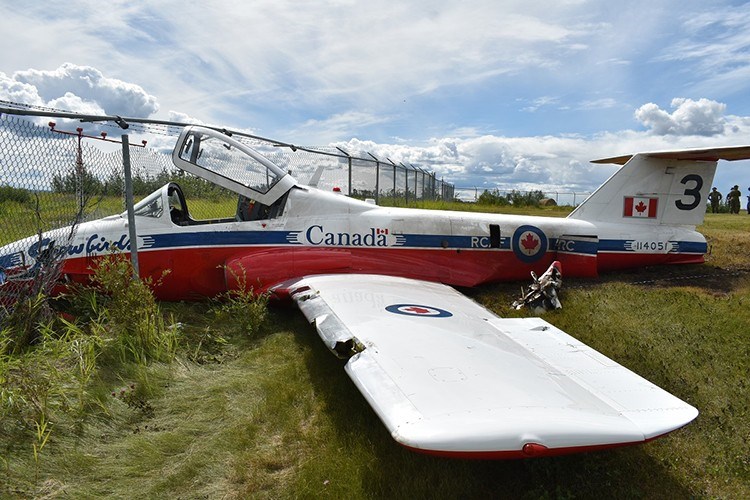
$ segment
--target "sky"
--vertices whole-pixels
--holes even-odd
[[[750,2],[719,0],[681,0],[610,2],[591,0],[412,0],[408,1],[360,0],[149,1],[63,2],[0,0],[4,25],[0,46],[0,100],[92,113],[171,120],[196,120],[300,145],[341,147],[424,167],[460,187],[533,189],[591,192],[617,168],[589,163],[592,159],[646,151],[750,144]],[[720,162],[715,184],[724,193],[733,185],[750,186],[750,162]]]

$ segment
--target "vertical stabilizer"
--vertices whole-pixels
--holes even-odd
[[[643,153],[599,160],[593,163],[614,163],[624,165],[569,215],[570,218],[594,222],[609,222],[657,225],[696,226],[702,223],[706,209],[706,202],[719,159],[730,160],[750,159],[750,146],[740,147]]]

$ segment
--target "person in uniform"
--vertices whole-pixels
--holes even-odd
[[[708,198],[710,202],[711,206],[712,213],[719,213],[719,206],[723,196],[717,189],[716,187],[713,187],[711,192],[709,193]]]
[[[740,200],[741,194],[738,185],[735,185],[730,191],[727,196],[727,198],[730,208],[730,213],[739,214],[740,206]]]

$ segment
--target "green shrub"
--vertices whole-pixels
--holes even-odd
[[[132,361],[142,364],[152,361],[170,361],[174,357],[177,343],[176,326],[167,326],[150,288],[154,283],[149,279],[144,280],[134,279],[132,263],[125,255],[113,254],[101,260],[94,271],[94,281],[106,295],[101,313],[106,319],[108,332],[113,341],[113,346],[121,362]]]
[[[6,186],[0,186],[0,203],[7,201],[13,201],[19,203],[27,203],[31,201],[31,197],[28,190],[5,185]]]
[[[477,203],[487,205],[501,205],[499,206],[512,205],[518,207],[533,207],[538,206],[541,201],[545,196],[543,192],[539,190],[524,192],[513,190],[507,193],[502,193],[496,188],[491,191],[485,190],[478,198]]]
[[[252,286],[247,283],[246,273],[242,270],[241,274],[235,274],[235,278],[238,285],[237,289],[230,290],[219,296],[213,311],[218,321],[226,325],[228,329],[234,333],[244,334],[253,337],[260,333],[267,318],[268,293],[256,294]]]
[[[498,189],[491,190],[493,191],[485,190],[478,198],[477,203],[487,205],[508,205],[509,202],[505,195],[500,193]]]

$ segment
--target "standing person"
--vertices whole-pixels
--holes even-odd
[[[741,193],[737,184],[730,191],[727,196],[727,198],[730,208],[730,213],[739,214],[740,206],[740,201]]]
[[[750,214],[750,195],[748,195],[747,198],[748,199],[747,206],[747,212],[749,216]],[[749,193],[750,191],[750,186],[748,189]]]
[[[723,197],[723,195],[718,191],[716,187],[713,187],[712,191],[709,193],[708,198],[711,204],[711,209],[712,213],[719,213],[719,204]]]

